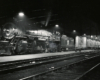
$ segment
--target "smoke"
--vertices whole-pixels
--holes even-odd
[[[51,16],[51,11],[50,11],[47,16],[47,18],[45,26],[47,26],[50,20]]]

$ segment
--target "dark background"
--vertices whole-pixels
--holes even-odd
[[[99,21],[100,17],[100,7],[99,2],[93,1],[84,1],[64,0],[0,0],[0,27],[4,26],[7,23],[16,23],[16,25],[21,27],[22,26],[27,26],[24,28],[28,29],[30,26],[30,29],[40,28],[47,29],[53,29],[56,24],[60,25],[59,26],[59,32],[60,30],[62,34],[66,34],[70,36],[71,32],[74,30],[76,30],[79,35],[83,35],[84,33],[88,35],[99,35],[100,33],[100,25]],[[25,15],[27,20],[25,20],[27,21],[22,23],[24,24],[20,24],[20,21],[17,20],[17,16],[19,12],[23,11]]]

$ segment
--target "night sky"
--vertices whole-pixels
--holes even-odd
[[[99,7],[100,9],[99,2],[87,1],[86,2],[81,0],[80,2],[79,2],[75,0],[0,0],[0,25],[1,27],[7,23],[11,22],[12,23],[17,24],[15,25],[22,27],[20,26],[25,26],[30,28],[31,29],[39,28],[48,29],[54,29],[52,28],[56,25],[54,24],[58,24],[60,28],[58,29],[62,31],[60,32],[64,34],[70,35],[73,30],[76,30],[78,34],[83,35],[85,32],[88,35],[99,35],[100,33],[100,22],[99,24],[100,18],[100,14]],[[25,24],[20,24],[17,19],[17,16],[20,11],[24,12],[25,15],[27,20],[25,20]],[[17,22],[14,21],[16,20]]]

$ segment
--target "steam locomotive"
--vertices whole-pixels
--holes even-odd
[[[75,39],[65,36],[67,35],[62,35],[54,34],[48,31],[44,30],[29,30],[23,31],[20,29],[10,26],[4,26],[2,32],[2,36],[0,40],[0,54],[6,54],[10,55],[19,54],[36,53],[49,52],[67,51],[68,50],[76,50],[76,51],[78,50],[85,49],[89,47],[90,48],[95,48],[100,47],[100,41],[99,41],[89,38],[83,36],[83,37],[78,36],[77,35]]]
[[[69,43],[67,40],[66,36],[62,36],[57,34],[54,34],[48,31],[44,30],[29,30],[23,31],[20,29],[16,28],[13,26],[4,26],[2,32],[2,36],[0,42],[0,54],[7,54],[11,55],[16,54],[22,54],[31,53],[35,53],[40,52],[38,53],[47,52],[54,52],[68,50],[69,47],[69,49],[73,47],[74,47],[73,39],[69,38]]]
[[[30,53],[35,52],[40,52],[38,51],[43,52],[44,51],[43,46],[44,48],[44,45],[40,46],[42,45],[40,44],[45,44],[45,42],[38,41],[38,37],[40,36],[33,36],[21,31],[22,30],[16,29],[15,28],[11,26],[12,27],[7,26],[5,27],[3,27],[2,36],[0,42],[0,50],[1,54],[7,54],[11,55],[16,54],[24,54],[30,52]]]

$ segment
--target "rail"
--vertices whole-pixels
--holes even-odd
[[[86,77],[89,73],[90,73],[96,68],[99,66],[100,66],[100,63],[97,64],[87,71],[83,74],[74,80],[82,80],[80,79],[84,80],[82,78]]]
[[[33,59],[21,61],[9,63],[4,64],[0,65],[0,72],[4,72],[12,70],[14,70],[26,67],[38,65],[49,63],[50,63],[63,60],[66,59],[68,59],[81,56],[86,55],[86,54],[77,55],[79,54],[72,56],[73,55],[67,56],[69,55],[58,56],[54,56],[46,57],[38,59]]]
[[[62,68],[66,66],[66,67],[69,66],[82,62],[96,57],[100,56],[100,55],[96,55],[98,56],[95,56],[88,58],[78,61],[71,63],[61,67],[53,68],[53,66],[51,70],[48,70],[40,73],[29,76],[19,79],[20,80],[34,80],[36,76],[40,76],[48,73]]]

